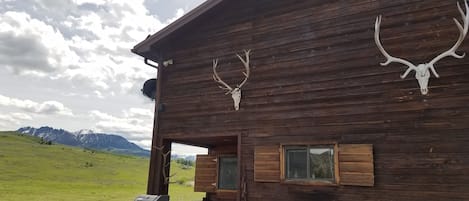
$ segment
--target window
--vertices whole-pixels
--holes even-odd
[[[284,152],[285,160],[285,180],[299,180],[315,182],[335,183],[335,162],[334,145],[318,146],[285,146]]]
[[[329,142],[328,144],[306,144],[298,146],[295,141],[291,144],[269,145],[256,146],[254,152],[254,181],[266,183],[282,183],[296,185],[304,185],[345,186],[374,186],[374,169],[373,148],[373,144],[338,144]]]
[[[237,181],[238,171],[237,157],[233,156],[228,157],[224,156],[223,157],[219,157],[218,174],[218,189],[225,190],[237,190]]]

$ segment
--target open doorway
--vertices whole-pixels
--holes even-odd
[[[195,177],[195,171],[196,155],[208,155],[208,149],[204,147],[193,146],[179,143],[172,142],[171,146],[171,154],[169,177],[169,193],[171,201],[202,201],[205,196],[205,193],[197,192],[194,191]]]
[[[207,147],[208,153],[206,154],[200,154],[196,156],[194,188],[192,189],[196,192],[200,192],[205,194],[204,201],[220,200],[225,201],[234,201],[239,200],[240,184],[240,166],[241,162],[240,157],[240,137],[236,135],[234,136],[212,136],[208,137],[186,138],[176,142],[184,142],[188,144],[197,145]],[[174,138],[172,142],[176,141]]]

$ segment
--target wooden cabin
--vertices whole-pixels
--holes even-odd
[[[403,60],[416,64],[429,62],[453,46],[462,34],[452,18],[465,25],[457,8],[457,0],[278,0],[208,0],[200,6],[164,29],[136,45],[132,51],[148,60],[158,63],[156,108],[151,161],[148,188],[148,194],[167,194],[168,157],[162,156],[171,150],[171,142],[207,147],[210,154],[197,157],[195,191],[206,192],[206,201],[271,201],[275,200],[302,201],[320,200],[351,201],[460,201],[469,199],[469,58],[444,57],[434,65],[435,72],[427,68],[428,93],[424,95],[414,75],[417,70],[404,65]],[[375,39],[375,21],[382,14],[378,40],[388,54],[401,59],[384,67],[379,64],[387,60]],[[249,76],[243,86],[239,109],[235,110],[230,91],[221,89],[231,85],[231,93],[246,77],[247,65]],[[458,54],[469,50],[468,42],[457,47]],[[410,74],[403,79],[399,77],[406,72]],[[464,12],[464,2],[460,0]],[[214,78],[214,65],[217,73]]]

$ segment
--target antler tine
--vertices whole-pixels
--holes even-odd
[[[164,148],[164,146],[153,146],[153,148],[159,151],[162,151]]]
[[[247,71],[242,73],[245,75],[245,79],[236,87],[240,88],[245,84],[248,79],[250,75],[250,54],[251,50],[250,49],[248,50],[244,50],[245,55],[246,59],[245,61],[238,53],[237,56],[240,60],[241,60],[245,67],[246,70]]]
[[[458,39],[454,46],[450,48],[450,49],[434,58],[429,64],[431,70],[433,74],[437,77],[439,77],[439,76],[434,67],[434,64],[440,60],[446,57],[451,56],[460,59],[465,57],[465,53],[458,55],[456,51],[462,43],[466,36],[469,28],[469,8],[467,0],[464,0],[465,4],[465,8],[466,12],[462,9],[460,4],[461,3],[457,2],[458,9],[462,17],[463,22],[463,26],[456,18],[453,18],[453,19],[457,26],[460,32],[459,38]]]
[[[416,70],[416,66],[410,62],[406,60],[400,58],[394,57],[387,53],[383,46],[382,45],[380,39],[380,28],[382,17],[381,15],[376,18],[375,27],[375,42],[377,45],[382,54],[387,58],[387,61],[383,63],[381,63],[382,66],[386,66],[393,62],[400,63],[404,65],[408,66],[408,68],[404,74],[400,76],[402,77],[400,78],[405,78],[412,70]]]
[[[214,59],[216,60],[213,60],[213,71],[214,73],[212,77],[213,77],[214,81],[224,86],[220,86],[218,87],[224,90],[226,90],[228,91],[224,94],[226,95],[232,92],[233,90],[233,88],[231,87],[223,81],[222,81],[217,72],[216,69],[218,65],[218,59]]]

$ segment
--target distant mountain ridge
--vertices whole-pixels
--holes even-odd
[[[99,133],[95,133],[91,130],[81,130],[73,133],[62,129],[57,129],[50,127],[42,127],[38,128],[30,127],[24,127],[17,130],[17,132],[43,138],[52,142],[71,146],[75,146],[92,149],[111,152],[121,154],[150,157],[150,151],[144,149],[135,144],[130,142],[121,136],[112,134]]]

